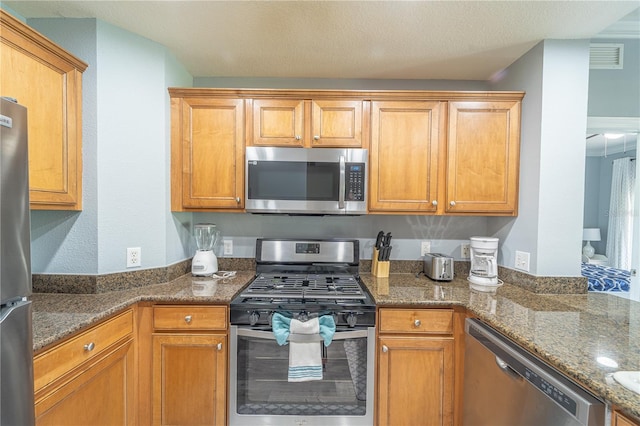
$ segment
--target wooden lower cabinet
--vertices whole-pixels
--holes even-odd
[[[36,424],[40,426],[80,425],[136,425],[136,390],[137,378],[133,332],[133,313],[129,310],[97,325],[37,355],[34,360],[35,404]],[[53,370],[55,375],[49,374]]]
[[[452,338],[408,337],[381,337],[378,341],[378,425],[453,425],[454,377],[454,342]]]
[[[611,426],[640,426],[640,422],[634,421],[617,411],[613,411],[612,414]]]
[[[409,425],[427,426],[432,425],[447,426],[456,424],[456,406],[459,402],[454,390],[459,384],[459,375],[455,375],[459,369],[461,340],[458,336],[461,329],[463,315],[451,309],[414,309],[380,308],[378,312],[376,403],[376,424],[380,426]]]
[[[226,335],[208,334],[158,334],[153,336],[153,425],[226,425],[226,391],[227,339]]]
[[[140,302],[139,307],[139,369],[140,373],[138,423],[142,425],[225,425],[227,421],[228,319],[228,307],[220,305],[169,305]]]

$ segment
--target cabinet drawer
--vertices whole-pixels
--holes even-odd
[[[100,354],[111,345],[129,335],[133,333],[133,316],[132,311],[128,310],[85,331],[36,356],[34,360],[34,386],[36,391],[86,361],[95,357]]]
[[[227,330],[227,310],[225,306],[194,306],[185,305],[181,306],[154,306],[153,321],[155,329],[176,330],[190,330],[194,329],[205,330]]]
[[[441,334],[453,334],[453,311],[446,309],[425,309],[421,310],[399,309],[393,309],[385,308],[379,310],[379,331],[382,333],[390,332],[399,333],[418,333]]]

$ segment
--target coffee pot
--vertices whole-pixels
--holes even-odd
[[[197,249],[192,261],[192,275],[197,276],[211,276],[218,271],[218,262],[214,250],[220,238],[220,233],[215,224],[205,223],[201,223],[194,226],[194,233]]]
[[[497,266],[498,238],[486,237],[470,237],[470,254],[471,266],[468,280],[473,284],[481,286],[490,286],[495,287],[501,284],[501,281],[498,279]]]

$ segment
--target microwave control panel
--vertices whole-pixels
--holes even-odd
[[[350,201],[364,201],[365,187],[365,163],[347,163],[346,165],[345,200]]]

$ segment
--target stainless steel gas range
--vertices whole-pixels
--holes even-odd
[[[359,278],[359,240],[341,239],[258,239],[256,243],[256,278],[231,302],[230,389],[229,425],[373,425],[373,392],[375,332],[375,303]],[[306,323],[311,320],[332,318],[336,329],[329,345],[325,346],[320,335],[307,336],[290,333],[289,342],[309,342],[314,352],[316,344],[322,362],[322,379],[298,382],[292,381],[288,373],[291,364],[290,353],[292,345],[279,345],[273,332],[273,317],[277,315]]]

